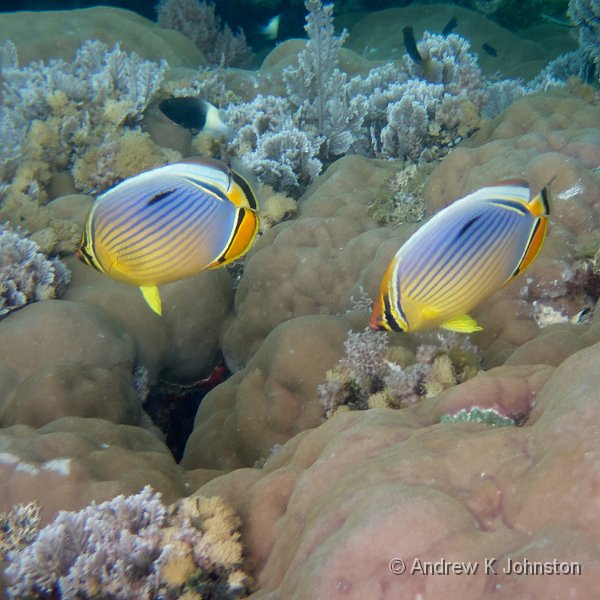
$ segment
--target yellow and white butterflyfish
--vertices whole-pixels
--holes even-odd
[[[87,216],[81,243],[77,255],[85,263],[116,280],[139,287],[146,301],[155,313],[161,314],[161,302],[157,286],[192,276],[206,269],[216,268],[239,258],[249,249],[256,237],[259,227],[258,202],[255,193],[246,178],[220,161],[206,158],[193,158],[143,172],[120,183],[99,196]]]
[[[412,332],[438,327],[466,334],[483,329],[468,313],[497,290],[511,282],[530,265],[540,251],[546,234],[550,209],[548,185],[532,198],[529,183],[522,179],[509,179],[483,188],[453,203],[438,213],[413,234],[398,251],[385,272],[369,323],[372,328],[400,332]]]

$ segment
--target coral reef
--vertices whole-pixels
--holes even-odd
[[[45,524],[52,520],[58,510],[79,510],[94,500],[98,502],[109,500],[119,494],[130,495],[148,484],[161,493],[165,501],[171,503],[185,495],[215,474],[198,471],[190,474],[178,466],[169,450],[161,441],[150,424],[146,424],[146,428],[115,424],[103,419],[71,417],[57,419],[38,429],[22,424],[0,429],[0,477],[3,487],[3,493],[0,499],[0,511],[7,513],[17,504],[27,504],[37,499],[40,507],[40,522]]]
[[[0,562],[5,561],[11,555],[23,549],[31,544],[37,535],[40,521],[39,514],[40,508],[38,502],[31,502],[25,505],[19,504],[13,507],[8,513],[0,512]]]
[[[595,345],[573,355],[556,369],[546,365],[500,367],[475,377],[433,399],[396,412],[386,409],[344,413],[286,443],[259,471],[239,470],[203,485],[201,493],[223,495],[245,518],[244,541],[256,565],[257,581],[263,598],[365,598],[378,589],[378,599],[423,596],[437,599],[502,598],[577,595],[593,598],[600,573],[596,559],[600,523],[595,512],[599,440],[595,434],[599,414],[597,361],[600,357],[597,322]],[[523,427],[491,427],[484,425],[439,423],[441,416],[476,406],[509,415],[530,414]],[[480,564],[474,576],[450,574],[442,578],[419,571],[408,574],[416,558],[424,561],[471,561]],[[566,565],[563,575],[522,576],[501,571],[511,561],[557,561]],[[394,557],[406,560],[407,574],[399,575],[387,566]],[[496,558],[497,575],[483,570],[483,558]],[[581,570],[569,572],[571,561],[580,565]]]
[[[375,198],[369,206],[369,213],[378,223],[385,224],[418,223],[425,217],[425,207],[422,193],[426,176],[430,170],[423,165],[419,167],[413,163],[408,163],[381,186]]]
[[[480,127],[482,118],[494,118],[517,98],[540,89],[566,84],[553,70],[527,86],[521,79],[486,79],[478,63],[479,58],[465,38],[457,34],[441,35],[425,31],[416,45],[423,59],[420,65],[405,54],[401,60],[374,67],[359,76],[352,77],[341,67],[341,48],[347,37],[346,30],[336,37],[333,25],[333,8],[312,0],[305,3],[308,12],[305,27],[309,38],[300,51],[296,50],[293,64],[282,68],[281,76],[286,95],[257,93],[249,102],[231,104],[226,111],[228,120],[237,132],[229,150],[245,159],[262,181],[297,197],[336,157],[353,152],[384,158],[397,158],[414,163],[438,159]]]
[[[600,86],[600,24],[599,20],[600,14],[600,3],[596,0],[569,0],[568,14],[572,21],[577,25],[580,49],[585,57],[585,61],[581,68],[580,74],[585,81],[592,82]]]
[[[21,38],[2,47],[0,62],[8,80],[0,122],[4,140],[1,218],[31,232],[43,255],[61,255],[73,278],[61,298],[32,303],[0,319],[0,550],[12,565],[0,586],[10,586],[14,597],[137,597],[235,597],[254,592],[262,599],[397,597],[466,598],[595,597],[600,523],[597,517],[599,312],[594,310],[600,296],[600,144],[598,92],[572,76],[589,60],[581,51],[544,64],[575,45],[564,31],[547,24],[515,36],[456,4],[425,4],[375,13],[336,15],[337,25],[353,25],[350,34],[334,29],[331,7],[309,0],[305,40],[286,40],[274,48],[257,71],[208,67],[199,50],[180,33],[123,19],[132,28],[118,48],[112,32],[81,49],[80,31],[65,37],[65,49],[43,49],[56,35],[53,16],[45,14],[54,33],[29,50]],[[68,255],[92,200],[76,190],[95,192],[137,169],[200,150],[226,158],[237,155],[250,162],[265,186],[263,233],[236,271],[216,270],[164,286],[162,319],[148,311],[138,290],[103,277]],[[552,223],[539,257],[523,277],[495,294],[472,312],[485,329],[470,338],[477,349],[455,336],[382,334],[364,330],[370,305],[392,256],[424,219],[484,184],[521,175],[536,189],[551,181]],[[540,577],[396,575],[386,568],[393,557],[477,561],[496,555],[500,567],[509,559],[577,561],[584,568],[581,576]],[[224,109],[236,135],[230,146],[161,121],[156,108],[164,97],[199,96]],[[184,446],[185,434],[172,443],[158,429],[168,411],[151,404],[163,389],[191,425],[195,403],[175,389],[198,390],[218,366],[224,377],[202,399],[180,464],[173,454]],[[422,63],[405,57],[397,34],[405,26],[413,27]],[[174,68],[167,70],[147,45],[173,39]],[[453,15],[458,20],[454,34],[438,34]],[[137,502],[126,529],[114,525]],[[496,48],[496,58],[480,49],[483,42]]]
[[[328,418],[344,410],[364,410],[368,408],[403,408],[421,400],[439,395],[442,391],[474,376],[478,371],[479,353],[468,339],[445,332],[437,334],[437,345],[425,343],[418,344],[413,354],[406,346],[388,347],[388,333],[372,331],[368,328],[360,332],[350,332],[344,344],[345,354],[334,368],[326,373],[326,382],[318,386],[317,394]]]
[[[252,52],[246,41],[244,33],[241,29],[234,34],[227,24],[222,23],[220,17],[215,14],[215,4],[210,3],[203,0],[161,0],[156,7],[158,24],[162,27],[179,31],[193,42],[202,52],[211,65],[219,66],[246,66],[250,61]]]
[[[565,52],[575,50],[577,45],[568,28],[541,22],[536,23],[534,27],[513,33],[478,12],[465,7],[465,2],[457,3],[428,2],[426,7],[421,1],[402,8],[398,7],[368,13],[352,26],[346,46],[358,54],[373,60],[390,62],[402,58],[401,32],[404,26],[412,26],[416,39],[420,39],[424,32],[440,33],[451,19],[455,18],[457,23],[453,33],[469,40],[473,52],[478,53],[478,62],[485,76],[491,79],[515,78],[527,81],[535,77],[547,63]],[[482,49],[483,44],[493,47],[498,55],[492,56]],[[496,0],[491,0],[490,4],[495,4]]]
[[[40,252],[38,244],[10,229],[3,224],[0,228],[0,318],[5,315],[30,303],[60,296],[70,281],[71,277],[70,271],[62,261],[55,258],[49,259]]]
[[[120,180],[142,170],[179,159],[180,153],[157,146],[147,134],[140,131],[139,124],[142,114],[163,79],[166,64],[142,60],[137,54],[124,52],[118,44],[111,50],[100,41],[87,41],[76,53],[72,62],[56,59],[19,67],[14,43],[6,41],[1,52],[4,91],[0,108],[0,127],[9,146],[0,159],[0,192],[3,198],[0,217],[24,228],[45,240],[45,251],[72,252],[79,233],[68,219],[58,219],[48,203],[48,191],[58,175],[72,174],[72,185],[87,192],[98,192]]]
[[[502,414],[493,408],[486,408],[475,407],[468,409],[462,409],[456,413],[443,415],[439,418],[441,423],[475,423],[487,425],[494,427],[503,426],[510,426],[515,425],[515,420]]]
[[[61,59],[67,62],[72,62],[76,53],[85,41],[98,40],[112,49],[118,42],[127,53],[134,51],[144,59],[156,62],[166,60],[171,67],[181,67],[194,68],[205,63],[202,53],[188,38],[178,32],[163,28],[134,12],[112,6],[94,6],[89,8],[62,10],[46,10],[3,12],[0,16],[0,40],[14,40],[22,65],[53,59]],[[40,9],[49,6],[40,4]]]
[[[298,56],[298,66],[284,69],[283,76],[287,91],[287,97],[299,122],[314,129],[322,141],[324,155],[331,157],[344,154],[349,150],[360,130],[365,112],[366,99],[359,95],[350,96],[347,75],[338,68],[339,60],[339,51],[347,35],[344,30],[340,36],[334,35],[333,14],[333,4],[323,5],[320,0],[306,0],[305,5],[307,12],[305,29],[309,38],[305,48]]]
[[[11,584],[7,591],[11,598],[35,597],[40,598],[96,598],[98,594],[118,600],[131,600],[160,597],[169,600],[186,596],[191,598],[214,597],[233,599],[248,596],[250,579],[242,569],[242,548],[239,539],[239,520],[228,506],[218,497],[185,499],[170,507],[165,507],[157,493],[148,486],[134,496],[119,496],[98,505],[94,503],[76,513],[60,511],[52,523],[40,530],[29,545],[9,552],[6,575]]]

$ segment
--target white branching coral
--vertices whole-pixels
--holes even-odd
[[[145,600],[152,597],[170,600],[187,597],[217,597],[227,600],[247,597],[252,582],[244,570],[239,529],[240,521],[231,508],[218,497],[202,497],[186,498],[167,508],[161,501],[160,495],[147,486],[139,493],[128,497],[120,496],[100,504],[92,504],[78,512],[60,512],[52,523],[40,530],[30,542],[8,553],[9,564],[6,573],[10,584],[8,592],[10,598],[111,598],[115,600]]]
[[[360,332],[349,332],[345,345],[345,354],[334,368],[327,372],[325,382],[318,386],[317,393],[327,418],[340,411],[349,410],[363,410],[369,408],[402,408],[415,403],[426,397],[436,396],[446,389],[475,375],[478,369],[479,352],[468,340],[449,332],[426,336],[413,352],[400,346],[389,346],[389,335],[384,332],[376,332],[368,328]]]
[[[70,271],[63,262],[56,258],[49,259],[41,253],[38,244],[1,224],[0,229],[0,318],[5,315],[30,303],[59,296],[71,280]]]

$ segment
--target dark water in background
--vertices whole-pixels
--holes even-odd
[[[250,44],[256,52],[263,45],[264,39],[256,33],[275,15],[281,14],[278,41],[290,38],[305,37],[304,28],[306,11],[303,2],[296,0],[281,0],[277,3],[273,2],[270,7],[256,6],[249,0],[209,0],[216,8],[216,14],[234,30],[242,28]],[[482,11],[484,6],[496,6],[495,10],[485,10],[486,16],[511,31],[517,31],[543,22],[543,13],[566,21],[567,0],[503,0],[496,2],[489,0],[437,0],[442,4],[452,4]],[[55,0],[0,0],[0,12],[62,10],[103,6],[119,7],[133,11],[151,20],[156,20],[156,8],[157,0]],[[357,12],[372,12],[393,7],[405,7],[412,4],[431,4],[431,1],[395,0],[345,0],[334,2],[336,16]]]

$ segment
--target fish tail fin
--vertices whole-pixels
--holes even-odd
[[[249,249],[254,241],[259,229],[260,220],[257,212],[247,208],[239,207],[237,221],[235,226],[229,243],[223,252],[208,268],[213,269],[230,263],[244,255]]]
[[[231,172],[235,184],[229,192],[229,199],[237,206],[248,207],[255,210],[259,210],[259,198],[257,192],[259,188],[259,182],[248,166],[238,159],[233,159],[231,165]]]
[[[529,203],[529,207],[533,215],[537,217],[542,217],[550,215],[550,186],[552,180],[543,187],[540,191]]]
[[[209,103],[208,104],[206,115],[206,122],[204,126],[204,130],[221,133],[229,140],[233,139],[234,132],[232,128],[224,122],[223,113],[218,109]]]
[[[145,300],[150,307],[154,312],[160,316],[162,316],[162,310],[161,301],[158,288],[157,286],[141,286],[140,290]]]

